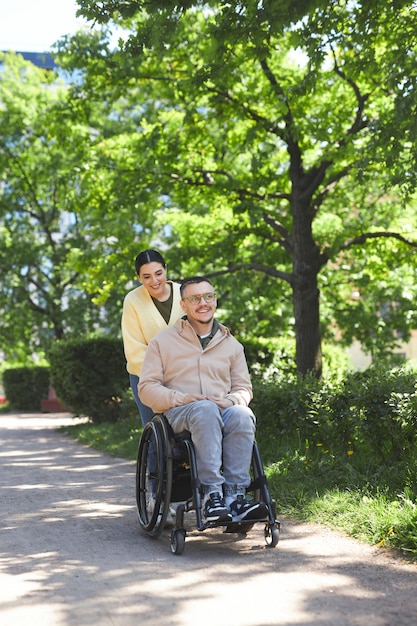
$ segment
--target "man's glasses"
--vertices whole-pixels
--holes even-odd
[[[207,303],[211,303],[215,301],[216,295],[214,292],[207,292],[209,293],[194,295],[184,298],[184,300],[188,300],[192,305],[197,305],[202,299]]]

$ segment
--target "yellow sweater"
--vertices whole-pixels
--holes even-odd
[[[127,371],[131,374],[140,376],[145,353],[150,340],[160,331],[174,324],[184,313],[180,305],[180,284],[170,281],[166,281],[173,286],[173,303],[168,326],[163,318],[145,287],[141,286],[129,292],[124,299],[121,326],[125,355],[127,362]]]

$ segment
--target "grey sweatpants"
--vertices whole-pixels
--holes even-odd
[[[203,400],[170,409],[164,413],[175,433],[188,430],[191,434],[196,456],[198,475],[204,494],[216,491],[227,496],[232,495],[245,494],[246,488],[250,483],[249,469],[251,462],[255,432],[256,419],[252,411],[247,407],[236,405],[226,409],[220,409],[213,401]]]

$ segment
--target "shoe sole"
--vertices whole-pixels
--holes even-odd
[[[232,517],[231,514],[225,513],[227,514],[214,516],[212,517],[210,516],[204,517],[204,521],[209,523],[214,522],[222,522],[227,523],[232,521]]]
[[[251,520],[260,520],[268,518],[268,510],[266,506],[259,506],[259,505],[243,513],[234,515],[232,513],[232,519],[233,523],[240,522],[245,522]]]

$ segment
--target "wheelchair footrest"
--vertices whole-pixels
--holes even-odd
[[[255,522],[233,522],[224,527],[223,533],[247,534],[253,527]]]

